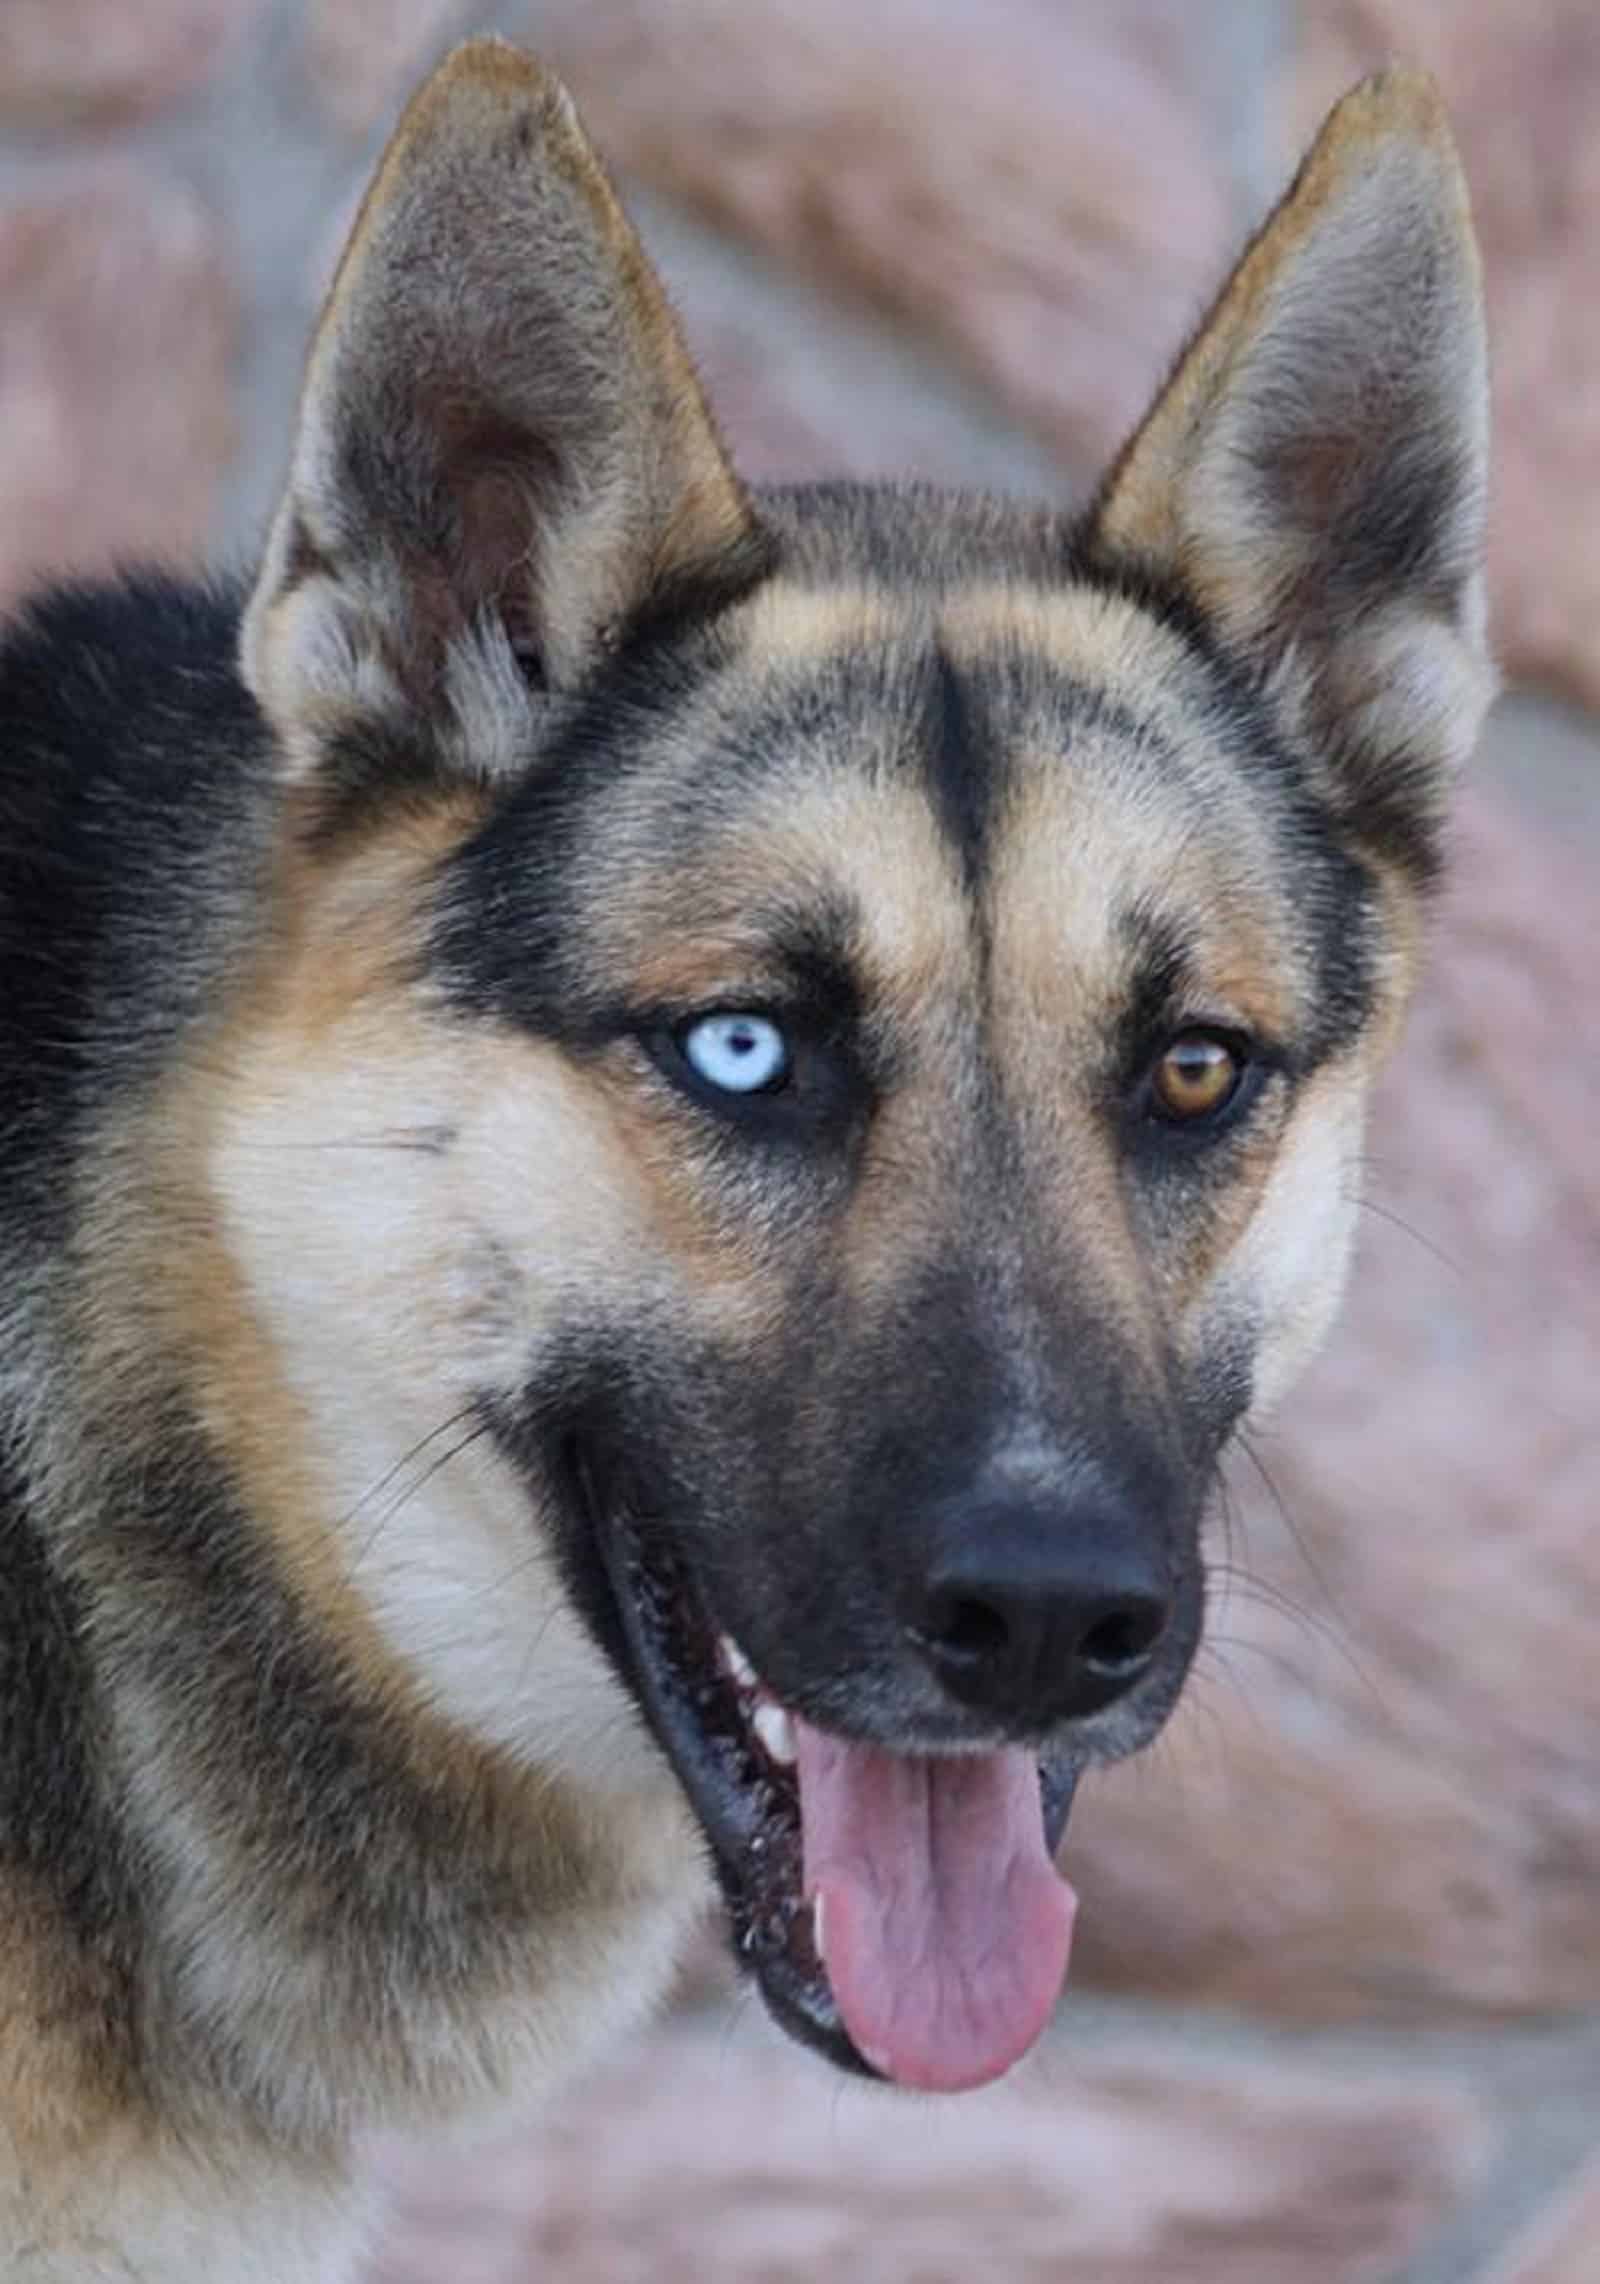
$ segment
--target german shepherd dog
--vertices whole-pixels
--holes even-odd
[[[1290,1380],[1334,1310],[1350,1235],[1363,1102],[1412,981],[1449,788],[1489,696],[1480,571],[1487,415],[1477,267],[1461,176],[1433,89],[1391,73],[1344,101],[1085,513],[849,484],[750,494],[731,471],[662,292],[563,91],[518,51],[491,41],[460,49],[412,102],[369,190],[313,343],[284,497],[251,592],[146,577],[44,595],[0,642],[0,2258],[7,2279],[308,2284],[353,2272],[364,2227],[355,2154],[370,2130],[460,2131],[533,2100],[654,2000],[715,1877],[741,1960],[781,2024],[843,2065],[927,2090],[991,2080],[1040,2034],[1064,1974],[1074,1902],[1052,1861],[1076,1779],[1149,1741],[1177,1700],[1203,1624],[1202,1516],[1228,1439]]]

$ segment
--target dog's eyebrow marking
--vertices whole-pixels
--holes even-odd
[[[796,998],[815,1013],[843,1025],[854,1023],[860,1015],[860,989],[858,981],[859,921],[852,903],[841,896],[802,906],[778,907],[756,916],[768,939],[770,959],[788,980]]]
[[[1116,1027],[1116,1047],[1120,1062],[1129,1067],[1146,1054],[1180,1007],[1195,975],[1192,954],[1176,925],[1145,902],[1125,907],[1118,917],[1116,935],[1129,964],[1129,986],[1125,1006]]]
[[[1112,1033],[1112,1050],[1125,1069],[1146,1059],[1174,1026],[1230,1013],[1250,1030],[1260,1050],[1270,1052],[1291,1069],[1306,1068],[1302,1018],[1280,989],[1268,989],[1266,977],[1259,977],[1254,988],[1242,977],[1226,992],[1227,1006],[1214,1006],[1202,950],[1186,936],[1181,921],[1145,899],[1123,906],[1115,920],[1116,941],[1126,964],[1127,994]],[[1291,985],[1282,974],[1273,980],[1279,988]]]

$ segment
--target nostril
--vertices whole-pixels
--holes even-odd
[[[931,1576],[911,1577],[901,1613],[909,1642],[951,1698],[1014,1726],[1042,1731],[1063,1721],[1088,1718],[1145,1681],[1174,1614],[1156,1556],[1117,1544],[1109,1522],[1095,1534],[1109,1544],[1085,1543],[1087,1529],[1045,1528],[1030,1511],[1009,1525],[1006,1515],[945,1557]]]
[[[1129,1676],[1148,1661],[1166,1625],[1166,1608],[1158,1603],[1127,1604],[1103,1615],[1080,1636],[1076,1654],[1086,1669],[1106,1678]]]
[[[962,1663],[975,1664],[998,1657],[1008,1646],[1011,1630],[1004,1613],[992,1604],[972,1595],[953,1594],[937,1597],[920,1632],[927,1646],[947,1658]]]

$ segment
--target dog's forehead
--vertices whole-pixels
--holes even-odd
[[[1076,967],[1120,982],[1130,921],[1154,922],[1258,993],[1283,962],[1281,894],[1272,860],[1273,824],[1239,759],[1240,734],[1190,647],[1131,601],[1088,585],[989,581],[940,592],[776,580],[737,615],[721,670],[688,698],[623,799],[607,804],[592,846],[591,904],[636,933],[650,988],[689,998],[760,957],[765,937],[824,915],[872,990],[901,998],[970,971],[979,941],[985,966],[1048,990]]]

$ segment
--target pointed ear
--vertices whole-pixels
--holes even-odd
[[[1254,675],[1272,682],[1329,763],[1332,796],[1362,830],[1421,871],[1430,870],[1447,779],[1470,749],[1494,684],[1484,638],[1482,556],[1487,444],[1487,387],[1478,262],[1462,176],[1438,94],[1426,77],[1396,70],[1364,83],[1337,105],[1289,192],[1248,251],[1163,392],[1106,479],[1091,525],[1101,550],[1187,598]]]
[[[736,593],[764,568],[766,542],[725,456],[663,292],[562,88],[515,48],[487,39],[458,49],[411,102],[381,163],[346,248],[309,358],[288,482],[243,630],[242,670],[280,738],[292,777],[361,769],[394,740],[479,776],[512,765],[526,750],[536,689],[569,690],[645,616]]]

